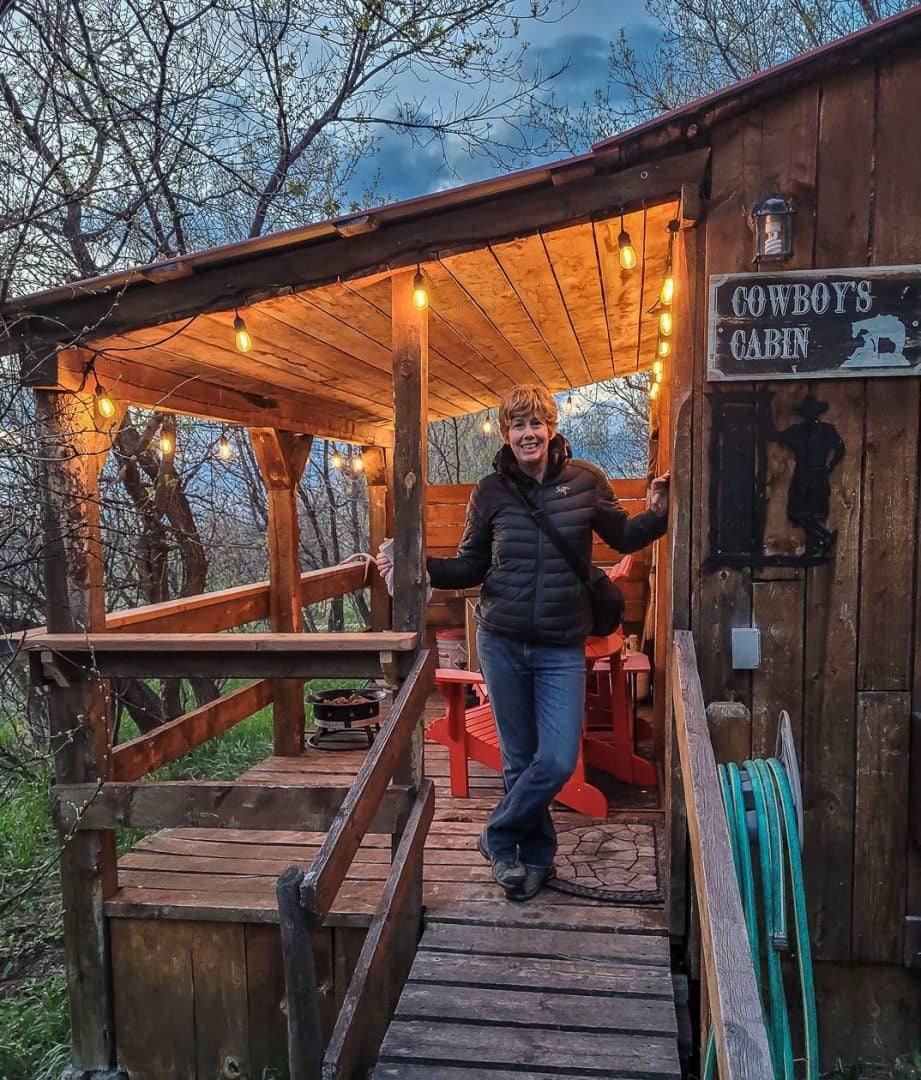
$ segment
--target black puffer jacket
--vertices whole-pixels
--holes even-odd
[[[510,475],[533,504],[543,509],[579,557],[590,562],[593,530],[609,545],[624,554],[638,550],[666,533],[667,520],[647,511],[631,519],[615,499],[601,470],[589,462],[572,459],[568,442],[558,433],[550,442],[547,473],[539,485],[519,468],[509,446],[503,446],[493,464],[496,471],[478,482],[469,500],[464,534],[455,558],[428,558],[427,564],[433,588],[461,589],[483,584],[477,609],[477,624],[485,630],[520,640],[563,645],[580,643],[588,634],[593,621],[586,589],[502,477]]]

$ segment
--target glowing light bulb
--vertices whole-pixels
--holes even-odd
[[[660,369],[660,371],[654,373],[654,383],[658,384],[663,381],[663,373]]]
[[[624,270],[631,270],[636,266],[637,260],[636,252],[633,246],[628,232],[622,228],[618,238],[618,243],[619,249],[618,256],[620,264]]]
[[[571,393],[567,395],[566,400],[564,404],[564,412],[568,414],[572,413],[574,408]]]
[[[233,449],[226,434],[222,434],[219,439],[218,444],[218,456],[224,460],[230,460],[233,456]]]
[[[338,451],[334,451],[330,457],[330,464],[333,469],[341,469],[343,465],[343,457]]]
[[[253,342],[251,336],[247,330],[245,322],[241,316],[237,314],[234,319],[235,343],[237,350],[243,353],[247,353],[251,350]]]
[[[656,400],[659,394],[660,390],[660,384],[657,382],[652,382],[649,387],[649,396],[650,400]]]
[[[427,291],[426,292],[424,277],[418,268],[413,279],[413,286],[412,301],[415,308],[420,311],[425,310],[429,302]]]
[[[114,417],[116,412],[116,408],[114,403],[97,379],[95,391],[96,406],[101,417],[105,419],[110,419]]]
[[[671,305],[674,294],[674,280],[671,273],[668,273],[663,282],[660,293],[660,298],[663,305]]]
[[[666,339],[660,339],[658,345],[658,355],[661,357],[667,357],[670,353],[671,349],[670,344]]]
[[[359,454],[352,459],[352,469],[355,474],[361,474],[364,470],[364,463],[362,455]]]
[[[671,311],[662,311],[659,316],[659,329],[661,334],[666,337],[671,334],[673,325]]]
[[[492,422],[488,415],[483,421],[481,429],[484,435],[489,435],[492,433]]]
[[[175,442],[172,433],[167,430],[162,430],[159,439],[159,446],[161,453],[166,454],[172,453],[175,447]]]
[[[663,370],[663,364],[661,360],[657,359],[653,363],[652,368],[654,375],[660,375]]]

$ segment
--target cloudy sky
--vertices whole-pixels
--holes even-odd
[[[527,23],[523,25],[522,38],[530,42],[529,53],[546,73],[568,62],[568,66],[554,83],[556,97],[575,106],[590,97],[596,89],[605,85],[608,73],[609,43],[624,27],[635,50],[640,53],[655,46],[660,29],[645,12],[643,0],[582,0],[573,12],[558,22],[549,24]],[[449,142],[444,150],[438,142],[426,147],[408,147],[408,138],[387,132],[381,139],[379,154],[365,162],[354,179],[356,196],[379,170],[381,197],[374,199],[375,203],[407,198],[489,177],[499,171],[495,163],[470,157],[467,153]],[[416,98],[424,91],[430,98],[438,95],[437,87],[430,83],[424,90],[410,87],[409,96]],[[453,83],[446,91],[446,97],[453,97],[456,87]]]

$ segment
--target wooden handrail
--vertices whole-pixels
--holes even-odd
[[[138,607],[106,615],[106,632],[151,632],[168,633],[193,632],[206,633],[230,629],[269,617],[269,583],[264,581]],[[360,589],[367,584],[368,563],[357,562],[301,573],[301,602],[304,606]],[[36,627],[23,633],[10,635],[8,641],[25,645],[32,639],[47,634],[47,627]]]
[[[301,886],[301,901],[315,925],[321,923],[329,911],[392,776],[400,756],[421,716],[426,700],[434,685],[435,655],[427,650],[420,650],[382,728],[360,770]]]
[[[272,701],[272,687],[268,680],[259,680],[159,726],[153,730],[115,747],[111,757],[110,779],[114,782],[132,781],[182,756],[262,709]]]
[[[435,791],[433,782],[427,778],[422,781],[406,827],[395,854],[385,887],[364,943],[323,1060],[322,1080],[343,1080],[365,1074],[378,1050],[415,956],[421,920],[421,891],[424,845],[434,815]]]
[[[709,734],[692,633],[675,631],[673,654],[673,699],[697,898],[701,925],[701,944],[704,970],[721,1080],[762,1080],[773,1075],[773,1066],[733,860],[729,832],[721,799],[718,776]]]

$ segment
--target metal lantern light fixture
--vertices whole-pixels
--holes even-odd
[[[782,195],[772,194],[764,198],[752,208],[751,217],[753,232],[754,254],[753,263],[760,264],[766,262],[782,262],[787,260],[793,255],[793,218],[795,212],[790,204]]]

